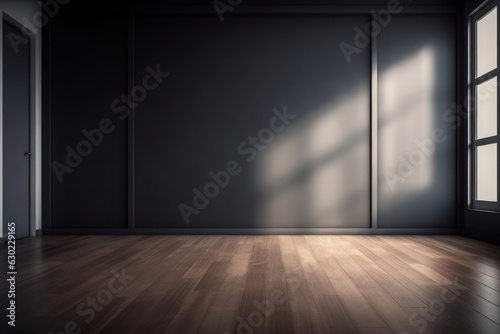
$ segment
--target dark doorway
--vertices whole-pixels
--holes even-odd
[[[22,31],[3,19],[3,26],[3,186],[3,217],[5,238],[9,230],[6,225],[15,221],[15,238],[29,237],[30,232],[29,222],[30,194],[30,151],[29,146],[30,138],[30,39]]]

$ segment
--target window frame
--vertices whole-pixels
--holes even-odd
[[[498,100],[499,95],[499,74],[500,54],[498,51],[499,39],[499,30],[500,22],[498,12],[499,11],[498,0],[495,0],[484,3],[469,16],[469,87],[468,91],[469,101],[469,140],[470,172],[469,192],[471,209],[500,212],[500,176],[498,170],[500,163],[500,117],[499,108],[500,104]],[[476,58],[477,45],[476,34],[478,21],[497,7],[497,67],[494,69],[476,78],[477,67]],[[476,96],[476,88],[481,84],[496,77],[497,83],[497,134],[486,138],[476,139],[476,134],[477,130],[476,123],[476,111],[477,107]],[[497,143],[497,202],[478,200],[476,199],[477,193],[477,147],[483,146]]]

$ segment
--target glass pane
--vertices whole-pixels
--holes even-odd
[[[476,139],[480,139],[497,135],[497,77],[495,77],[481,84],[476,87],[476,104],[477,108],[476,113]]]
[[[477,147],[476,154],[477,152],[476,165],[476,200],[496,202],[497,200],[497,143],[494,144],[486,145]]]
[[[495,8],[476,22],[476,78],[496,68],[497,66],[497,8]]]

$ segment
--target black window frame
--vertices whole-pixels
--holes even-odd
[[[498,4],[499,0],[492,0],[484,3],[469,16],[469,87],[468,91],[469,99],[469,139],[470,172],[469,193],[471,200],[471,209],[500,212],[500,176],[498,170],[500,163],[500,118],[498,98],[500,96],[499,91],[499,74],[500,54],[498,51],[499,39],[499,23],[498,12],[499,8]],[[494,69],[476,78],[477,67],[476,64],[476,53],[477,49],[476,40],[476,25],[479,20],[491,12],[497,7],[497,67]],[[477,86],[495,77],[497,81],[497,135],[480,139],[476,139],[476,111],[477,107],[476,94],[476,90]],[[476,172],[477,166],[477,148],[481,146],[489,145],[497,143],[497,202],[476,200],[477,187]]]

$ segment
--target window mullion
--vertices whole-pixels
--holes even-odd
[[[473,85],[474,86],[476,86],[495,77],[498,77],[498,67],[491,71],[477,78],[472,77]]]
[[[478,146],[482,146],[487,145],[498,143],[498,136],[494,136],[490,137],[473,140],[476,147]]]

